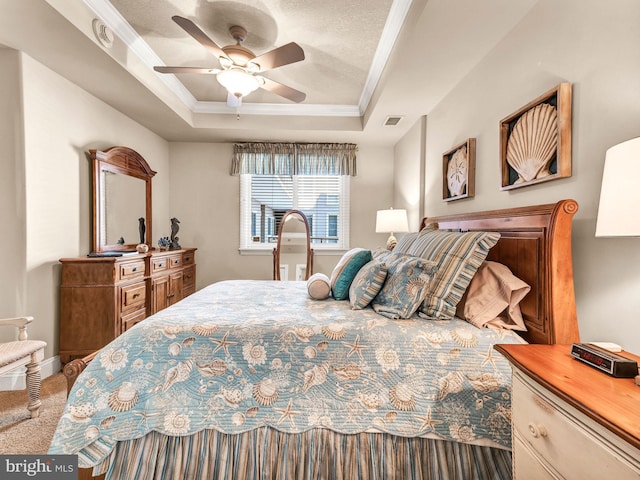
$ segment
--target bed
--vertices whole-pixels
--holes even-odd
[[[349,301],[310,299],[306,282],[234,281],[218,282],[143,321],[88,358],[71,361],[64,369],[72,388],[49,452],[53,454],[78,454],[79,466],[109,478],[281,478],[312,479],[383,478],[388,479],[511,478],[510,371],[507,361],[492,349],[496,343],[570,343],[579,341],[573,286],[571,250],[571,223],[578,206],[572,199],[552,204],[423,219],[421,233],[403,243],[409,258],[422,232],[465,234],[488,232],[497,241],[476,261],[502,264],[531,288],[517,306],[527,329],[523,333],[501,328],[479,328],[456,316],[430,317],[421,296],[419,312],[398,320],[367,307],[355,311]],[[432,279],[437,275],[435,266],[430,264]]]

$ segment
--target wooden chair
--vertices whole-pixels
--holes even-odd
[[[29,401],[27,408],[31,413],[31,418],[35,418],[39,416],[39,409],[41,405],[40,394],[41,383],[40,368],[40,362],[44,357],[44,349],[47,345],[46,342],[37,340],[28,340],[27,329],[27,324],[33,321],[33,317],[28,316],[14,318],[0,319],[0,326],[13,326],[18,328],[19,332],[17,341],[4,343],[0,343],[0,376],[19,367],[26,365],[26,382]]]

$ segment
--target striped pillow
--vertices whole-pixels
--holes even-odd
[[[457,305],[477,270],[485,259],[490,249],[496,244],[500,237],[500,233],[490,232],[454,232],[442,231],[427,227],[422,230],[406,253],[434,261],[438,266],[437,270],[428,286],[427,295],[419,310],[419,316],[424,318],[448,320],[454,317]]]
[[[378,293],[382,287],[387,276],[387,269],[386,264],[377,260],[372,260],[362,267],[351,284],[349,291],[349,298],[351,306],[355,310],[363,309],[369,304]]]

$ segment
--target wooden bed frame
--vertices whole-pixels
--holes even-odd
[[[491,249],[487,259],[505,264],[518,277],[531,286],[531,290],[520,305],[528,331],[522,335],[529,343],[544,344],[569,344],[579,341],[579,334],[574,291],[571,242],[572,218],[579,209],[575,200],[562,200],[554,204],[496,210],[475,213],[427,218],[423,219],[421,228],[430,223],[438,223],[438,229],[464,231],[493,231],[502,233],[496,246]]]
[[[571,240],[572,219],[579,207],[575,200],[563,200],[554,204],[550,204],[428,218],[422,219],[421,228],[430,223],[438,223],[439,229],[461,231],[495,231],[501,233],[501,238],[491,250],[487,259],[502,263],[509,267],[513,273],[531,286],[531,290],[520,305],[528,331],[521,335],[530,343],[557,344],[569,344],[580,341],[574,294]],[[95,352],[85,358],[73,360],[64,366],[63,371],[66,376],[69,390],[78,376],[99,352]],[[91,469],[79,469],[79,479],[91,479]]]

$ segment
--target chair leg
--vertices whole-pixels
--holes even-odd
[[[26,365],[26,381],[28,397],[29,398],[28,409],[31,413],[31,418],[37,418],[39,415],[39,409],[41,405],[40,395],[41,385],[40,362],[35,358],[35,354],[33,354],[31,363]]]

